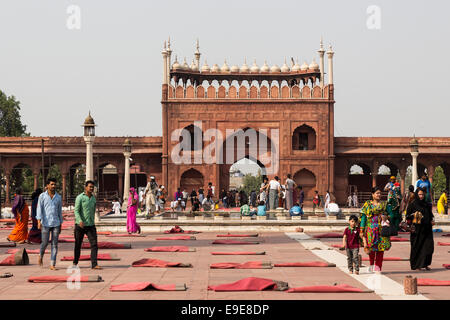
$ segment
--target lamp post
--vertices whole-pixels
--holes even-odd
[[[94,178],[93,161],[93,150],[92,146],[95,139],[95,123],[89,112],[89,114],[85,121],[83,125],[84,129],[84,140],[86,143],[86,181],[95,179]]]
[[[415,189],[415,184],[417,180],[417,158],[419,154],[419,145],[418,140],[417,140],[414,135],[413,139],[410,140],[410,145],[411,151],[410,153],[412,157],[412,182],[411,182]]]
[[[122,211],[124,211],[127,209],[127,205],[129,193],[130,185],[130,159],[131,155],[132,145],[129,139],[127,138],[126,138],[123,145],[124,151],[123,153],[125,158],[125,166],[124,181],[123,198]]]

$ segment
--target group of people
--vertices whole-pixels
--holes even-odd
[[[50,177],[46,183],[45,191],[38,189],[32,194],[32,210],[31,214],[32,222],[32,227],[29,233],[28,231],[29,209],[21,193],[20,189],[16,190],[12,209],[15,219],[16,224],[10,235],[7,238],[8,241],[13,241],[17,243],[40,243],[40,252],[38,262],[40,266],[43,266],[43,260],[45,252],[49,242],[51,242],[50,269],[55,270],[56,260],[58,249],[58,240],[63,221],[61,196],[56,191],[56,179]],[[79,260],[84,235],[87,235],[90,244],[91,252],[91,264],[93,269],[102,269],[97,263],[97,254],[98,250],[97,241],[97,234],[95,224],[96,199],[94,195],[94,181],[86,181],[84,192],[78,195],[75,201],[75,223],[74,236],[75,240],[73,265],[76,266]]]
[[[382,189],[378,187],[372,188],[372,199],[365,202],[361,210],[360,220],[353,214],[349,220],[349,227],[344,230],[343,245],[346,249],[348,260],[348,268],[350,273],[359,273],[359,249],[362,244],[365,253],[369,255],[369,272],[381,273],[384,253],[391,248],[390,236],[401,230],[410,231],[410,241],[411,245],[410,258],[410,266],[412,270],[430,270],[434,248],[433,232],[434,218],[432,207],[430,191],[426,184],[415,187],[411,185],[402,200],[400,186],[393,176],[390,180],[382,190],[388,192],[387,201],[381,201]],[[426,175],[421,180],[426,182]]]

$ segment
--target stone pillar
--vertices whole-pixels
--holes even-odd
[[[6,183],[5,188],[6,188],[5,203],[6,205],[10,205],[11,204],[10,199],[10,181],[11,171],[6,171],[5,174],[6,178],[5,176]]]
[[[323,42],[321,38],[320,44],[320,48],[318,51],[320,58],[320,85],[322,89],[324,86],[324,55],[325,51],[323,47]]]
[[[430,165],[427,168],[427,173],[429,180],[431,184],[430,193],[431,193],[430,196],[432,200],[432,203],[436,202],[434,201],[433,186],[433,178],[435,171],[435,170],[434,166]]]
[[[84,136],[84,139],[86,143],[86,181],[90,180],[94,181],[94,174],[93,155],[93,143],[96,137],[92,136]]]
[[[329,51],[327,51],[328,59],[328,84],[333,84],[333,58],[334,52],[332,51],[332,47],[330,44]]]
[[[406,168],[403,168],[399,169],[399,171],[401,179],[400,183],[401,185],[401,194],[403,195],[405,192],[405,188],[406,188],[405,184],[406,176]]]
[[[123,181],[124,173],[119,171],[118,172],[118,189],[119,187],[118,194],[120,199],[120,195],[124,194],[123,193],[123,191],[124,179]]]
[[[379,173],[372,173],[372,187],[376,187],[377,186],[377,182],[376,182],[378,174]]]
[[[129,193],[130,185],[130,162],[131,152],[124,152],[125,162],[124,184],[123,195],[123,202],[122,209],[123,211],[127,209],[127,205]]]
[[[67,203],[67,191],[66,193],[67,185],[67,181],[68,173],[62,173],[62,199],[63,205],[66,205]]]
[[[34,189],[35,191],[38,187],[38,183],[39,173],[33,172],[34,180]]]
[[[412,184],[414,187],[415,190],[416,188],[416,182],[418,178],[417,175],[417,158],[419,153],[417,152],[411,152],[412,160]]]

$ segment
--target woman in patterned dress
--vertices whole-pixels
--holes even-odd
[[[372,200],[366,201],[361,210],[360,233],[364,243],[364,251],[369,255],[370,263],[369,272],[381,273],[384,252],[390,249],[391,245],[390,238],[381,236],[382,223],[394,221],[394,215],[389,204],[381,200],[381,188],[376,187],[372,189]]]

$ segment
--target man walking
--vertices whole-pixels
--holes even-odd
[[[95,216],[96,200],[93,194],[94,188],[94,181],[88,180],[85,184],[85,192],[77,196],[75,203],[75,238],[74,259],[73,263],[75,267],[78,263],[82,244],[85,233],[86,234],[90,243],[91,253],[91,261],[92,269],[103,269],[97,265],[97,254],[98,250],[97,241],[97,234],[94,220]]]
[[[58,239],[61,229],[61,225],[63,221],[62,210],[62,203],[60,195],[56,191],[56,178],[49,178],[47,181],[47,190],[39,196],[37,207],[37,211],[36,218],[38,222],[38,227],[41,231],[41,238],[40,253],[38,263],[42,268],[43,264],[43,257],[49,241],[50,233],[51,235],[51,262],[50,269],[55,271],[56,260],[58,248]]]
[[[277,208],[278,202],[278,196],[281,191],[281,186],[279,182],[279,177],[277,176],[275,176],[275,178],[269,182],[268,186],[269,190],[269,194],[270,210],[274,210]]]

